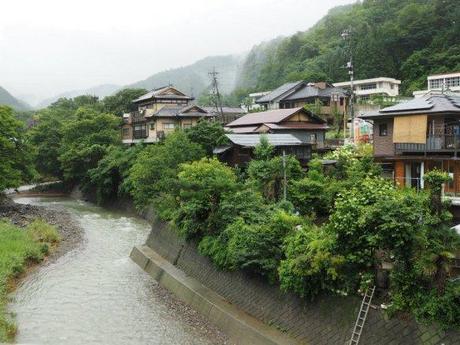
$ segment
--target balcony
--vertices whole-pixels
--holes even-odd
[[[395,143],[395,154],[414,153],[457,153],[460,149],[460,135],[453,135],[446,135],[428,136],[427,139],[426,144],[402,143]]]

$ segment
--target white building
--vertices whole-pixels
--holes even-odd
[[[416,97],[420,97],[431,92],[435,93],[441,91],[449,91],[453,92],[460,93],[460,71],[455,73],[441,74],[431,75],[427,77],[427,85],[428,89],[424,90],[414,91],[413,94]]]
[[[376,78],[359,80],[354,80],[354,91],[355,95],[358,100],[368,100],[373,95],[380,95],[384,96],[395,97],[399,95],[399,86],[401,83],[401,81],[393,78],[381,77]],[[351,85],[350,80],[345,82],[340,82],[332,84],[336,87],[346,88],[350,89]]]
[[[248,100],[247,104],[241,104],[241,108],[242,108],[247,112],[253,111],[260,110],[262,109],[261,105],[257,104],[256,101],[266,95],[272,92],[270,91],[266,91],[264,92],[260,92],[252,93],[248,95]]]

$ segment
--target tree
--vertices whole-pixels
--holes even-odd
[[[200,145],[205,149],[207,155],[212,156],[214,148],[228,143],[228,140],[225,136],[225,131],[223,127],[220,123],[207,120],[200,120],[196,125],[186,130],[186,134],[191,141]]]
[[[34,170],[32,166],[32,154],[33,150],[26,140],[24,133],[24,128],[22,123],[15,119],[12,109],[6,106],[0,106],[0,194],[4,189],[18,186],[22,183],[30,179],[34,176]]]
[[[175,198],[178,193],[177,175],[180,164],[197,160],[205,156],[203,148],[198,144],[191,141],[183,131],[177,130],[165,138],[164,142],[147,146],[137,157],[131,169],[130,169],[128,178],[123,182],[124,188],[129,191],[133,198],[137,208],[142,209],[148,205],[154,203],[157,207],[161,208],[163,202],[171,201],[167,206],[163,215],[159,209],[160,215],[169,220],[174,209],[177,205]]]
[[[219,230],[214,227],[215,223],[212,221],[218,210],[222,197],[224,193],[230,193],[236,189],[237,184],[236,182],[237,178],[235,173],[231,168],[220,162],[216,158],[210,159],[204,158],[196,162],[182,164],[178,176],[178,181],[180,186],[179,201],[179,208],[175,216],[174,221],[181,233],[187,238],[202,237],[203,235],[212,233]]]
[[[132,101],[147,93],[148,91],[144,89],[140,88],[133,89],[127,88],[117,92],[113,95],[105,97],[102,102],[105,112],[114,114],[121,117],[125,113],[135,111],[137,110],[137,106]]]
[[[88,170],[96,167],[98,163],[104,156],[111,145],[120,145],[120,139],[119,129],[120,123],[120,119],[110,114],[99,113],[91,108],[80,107],[76,113],[76,118],[65,123],[63,127],[61,146],[59,150],[59,160],[61,164],[63,172],[63,176],[66,181],[72,183],[82,183],[84,187],[89,185],[89,177],[87,174]]]

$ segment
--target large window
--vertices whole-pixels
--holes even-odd
[[[360,86],[360,89],[363,90],[370,90],[377,89],[377,84],[375,83],[371,83],[369,84],[364,84]]]
[[[446,83],[446,87],[456,87],[460,86],[460,77],[450,77],[445,79]]]

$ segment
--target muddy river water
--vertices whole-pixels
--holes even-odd
[[[150,226],[147,222],[124,214],[106,210],[85,202],[66,198],[16,198],[16,202],[52,207],[64,208],[78,220],[84,231],[84,241],[79,247],[54,260],[45,264],[30,274],[20,285],[12,297],[10,308],[15,315],[19,331],[16,339],[19,344],[157,344],[203,345],[216,343],[212,336],[202,330],[202,326],[187,322],[180,313],[181,308],[171,308],[171,296],[157,293],[161,288],[129,259],[129,254],[133,246],[144,242],[148,234]]]

